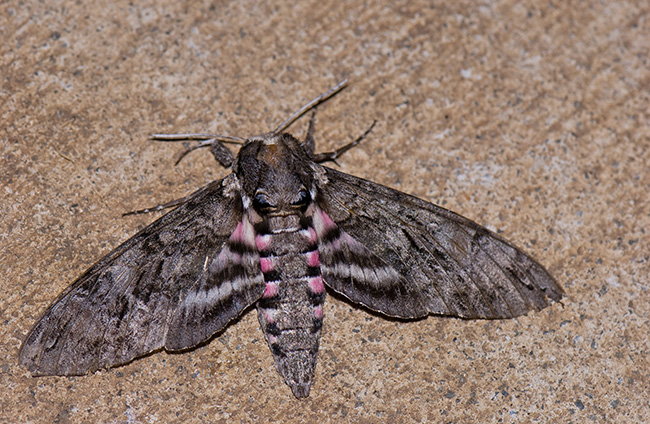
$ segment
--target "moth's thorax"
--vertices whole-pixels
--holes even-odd
[[[240,182],[243,193],[253,199],[259,193],[266,197],[264,201],[282,210],[290,210],[290,205],[300,200],[302,190],[309,192],[314,186],[314,165],[316,165],[299,141],[289,134],[284,133],[280,134],[268,134],[250,138],[240,151],[233,168]]]
[[[247,210],[252,223],[258,223],[263,221],[278,231],[292,231],[297,229],[297,222],[310,206],[317,192],[314,182],[313,174],[300,169],[290,168],[275,169],[265,162],[260,162],[256,159],[247,156],[240,159],[238,166],[248,171],[242,176],[237,175],[243,207]]]
[[[287,165],[284,162],[289,159],[288,155],[289,147],[286,142],[281,136],[274,135],[264,139],[261,143],[257,158],[259,161],[264,162],[275,168],[283,168]]]
[[[303,148],[300,141],[288,133],[282,133],[280,134],[267,134],[251,137],[240,151],[238,155],[240,159],[244,157],[253,157],[256,161],[267,165],[272,168],[287,170],[296,166],[296,159],[304,159],[306,153]]]

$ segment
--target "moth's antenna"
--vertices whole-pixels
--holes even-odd
[[[348,79],[345,79],[332,88],[330,90],[314,99],[296,112],[289,118],[277,127],[271,134],[278,134],[286,129],[306,113],[320,104],[326,101],[332,97],[337,94],[347,86]]]
[[[245,143],[246,139],[239,137],[214,134],[196,133],[185,133],[183,134],[150,134],[149,139],[166,142],[167,141],[173,142],[174,141],[199,140],[205,140],[210,141],[202,144],[209,145],[209,142],[218,141],[231,144],[236,144],[240,145]],[[200,144],[199,147],[203,147]]]

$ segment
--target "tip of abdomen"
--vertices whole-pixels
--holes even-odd
[[[300,351],[291,351],[275,356],[277,368],[291,389],[296,398],[304,398],[308,396],[310,391],[310,387],[312,383],[317,359],[317,354],[313,351],[302,350]]]
[[[306,398],[308,397],[310,392],[311,382],[309,383],[305,383],[295,384],[290,386],[294,396],[299,399]]]

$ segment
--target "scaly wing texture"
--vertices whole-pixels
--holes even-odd
[[[510,318],[543,308],[563,297],[563,290],[543,267],[522,251],[483,227],[448,210],[384,186],[330,169],[325,167],[328,182],[320,188],[323,201],[319,203],[320,210],[315,216],[315,226],[320,239],[319,249],[323,275],[327,285],[351,300],[388,316],[404,318],[414,318],[434,314],[466,318]]]
[[[80,375],[96,370],[126,363],[137,357],[162,348],[174,350],[192,347],[211,337],[262,295],[264,287],[252,226],[242,214],[241,198],[233,193],[234,174],[222,180],[214,182],[191,195],[186,203],[157,220],[103,258],[80,277],[53,303],[33,328],[21,348],[20,361],[36,375]]]

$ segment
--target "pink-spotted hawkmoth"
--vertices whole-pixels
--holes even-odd
[[[175,208],[98,261],[57,298],[31,330],[21,349],[19,361],[36,375],[82,375],[94,370],[121,365],[157,350],[179,351],[203,344],[225,328],[227,324],[254,305],[278,370],[297,398],[308,397],[313,378],[320,340],[326,288],[385,316],[412,319],[433,315],[478,319],[510,318],[544,308],[563,297],[563,290],[540,264],[510,243],[481,226],[443,208],[389,188],[322,166],[360,142],[370,131],[335,152],[314,154],[314,113],[317,106],[343,89],[345,80],[298,111],[274,131],[246,139],[209,134],[152,135],[163,141],[200,140],[188,151],[207,146],[219,163],[234,172],[182,199],[152,209]],[[293,122],[313,109],[307,136],[302,142],[285,132]],[[222,144],[230,142],[243,144],[236,157]]]

